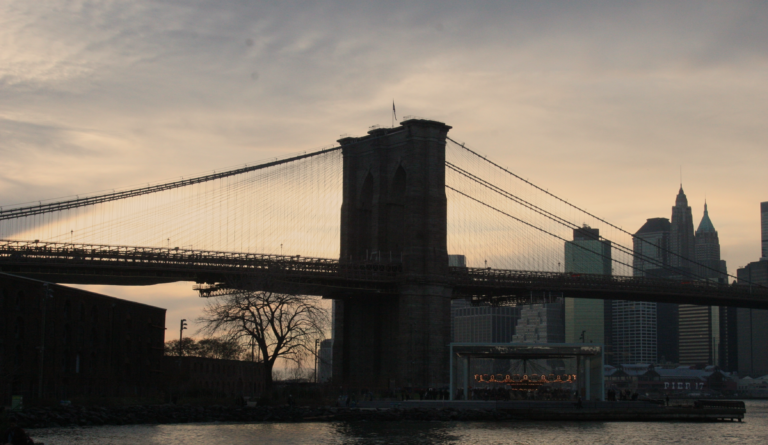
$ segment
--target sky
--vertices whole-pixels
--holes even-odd
[[[730,272],[760,257],[759,202],[768,200],[768,26],[768,1],[497,1],[324,2],[186,1],[0,1],[0,206],[147,183],[332,145],[343,134],[364,134],[372,124],[390,125],[393,100],[400,118],[409,114],[451,124],[451,136],[553,192],[633,232],[651,217],[669,217],[681,180],[698,225],[706,199]],[[168,308],[168,330],[173,332],[180,318],[195,319],[203,302],[194,295],[188,282],[161,286],[125,288],[94,286],[92,290]]]

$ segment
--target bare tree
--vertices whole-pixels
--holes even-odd
[[[181,350],[187,356],[218,359],[235,360],[239,359],[245,352],[245,348],[237,339],[221,338],[204,338],[198,341],[188,337],[182,338],[182,349],[179,348],[179,340],[170,340],[165,343],[165,355],[178,356]]]
[[[211,334],[223,334],[228,338],[237,339],[244,343],[252,339],[259,350],[264,364],[265,385],[268,390],[272,384],[272,371],[276,360],[280,358],[298,363],[305,357],[314,354],[314,340],[322,337],[329,322],[328,311],[321,307],[319,297],[283,294],[262,291],[233,290],[226,295],[211,298],[198,321],[203,324],[202,331]]]

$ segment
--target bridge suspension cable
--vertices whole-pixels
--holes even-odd
[[[202,176],[161,184],[122,191],[103,194],[95,196],[80,198],[35,205],[0,210],[0,221],[20,218],[88,206],[160,192],[202,183],[255,171],[288,163],[342,149],[338,146],[314,152],[260,164]]]
[[[49,205],[44,214],[36,205],[22,216],[0,222],[0,239],[77,244],[145,246],[159,248],[293,255],[298,254],[315,257],[338,257],[339,241],[338,219],[342,196],[342,152],[338,147],[247,167],[126,192],[118,196],[114,194],[100,195],[89,201],[61,202],[55,211]]]
[[[539,207],[496,186],[456,166],[449,162],[446,162],[446,166],[469,179],[496,193],[521,205],[557,223],[570,229],[578,229],[579,226]],[[570,241],[566,239],[542,228],[534,226],[495,207],[451,187],[446,187],[476,202],[504,215],[514,219],[533,228],[562,241]],[[665,267],[659,260],[639,253],[633,252],[624,246],[607,239],[601,236],[600,239],[610,242],[613,247],[625,253],[639,257],[656,265],[661,267]],[[642,270],[633,265],[615,259],[600,252],[595,252],[579,244],[574,244],[575,247],[580,248],[593,254],[612,261],[635,270]]]
[[[463,179],[480,186],[496,195],[513,202],[551,222],[572,230],[579,229],[579,225],[571,220],[519,196],[487,180],[486,177],[494,175],[494,171],[515,179],[554,202],[571,209],[582,215],[590,218],[623,236],[627,236],[631,242],[658,250],[672,257],[680,259],[691,265],[693,270],[685,272],[689,277],[707,279],[698,271],[706,271],[722,274],[720,270],[698,262],[691,258],[687,258],[663,245],[657,245],[643,238],[638,237],[616,225],[579,207],[524,178],[449,137],[449,141],[462,152],[467,153],[476,161],[475,169],[483,171],[484,175],[475,174],[451,161],[445,162],[448,169]],[[623,266],[628,270],[645,270],[634,265],[634,260],[645,262],[659,269],[667,270],[676,275],[682,275],[682,271],[662,262],[660,259],[649,256],[634,248],[617,241],[614,237],[600,235],[598,239],[608,242],[619,253],[626,255],[627,260],[621,261],[611,256],[612,262]],[[501,210],[476,196],[470,196],[452,187],[450,189],[474,200],[479,204],[509,217],[509,213]],[[547,230],[538,230],[563,241],[568,240]],[[558,255],[550,252],[550,256],[562,258],[562,245]],[[608,257],[600,252],[591,252],[596,256]],[[536,224],[529,224],[530,228],[541,229]],[[492,171],[482,168],[482,164],[488,166]],[[524,223],[523,218],[513,218]],[[727,276],[736,279],[735,275],[729,274]],[[463,158],[466,164],[469,159]]]

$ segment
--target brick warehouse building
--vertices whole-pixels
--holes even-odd
[[[75,397],[109,397],[158,395],[164,387],[162,367],[166,310],[77,289],[36,280],[0,273],[0,404],[9,406],[12,395],[22,395],[25,401],[38,399],[63,400]]]

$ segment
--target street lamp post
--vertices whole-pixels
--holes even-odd
[[[315,377],[315,383],[318,383],[318,363],[319,359],[318,354],[318,349],[319,339],[315,339]]]
[[[183,337],[183,330],[187,329],[187,326],[186,319],[182,319],[180,322],[180,328],[179,349],[179,357],[183,356],[183,345],[182,341]]]

